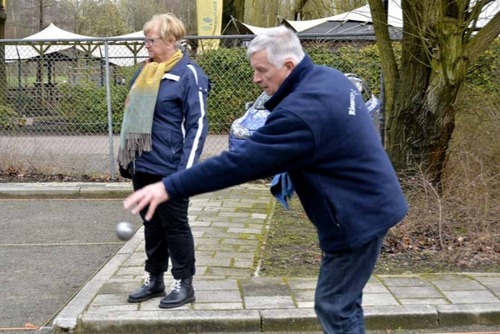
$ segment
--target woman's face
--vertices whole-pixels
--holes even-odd
[[[145,37],[145,47],[148,52],[150,60],[159,63],[166,61],[176,52],[175,41],[166,41],[161,38],[159,27],[155,26],[148,31]]]

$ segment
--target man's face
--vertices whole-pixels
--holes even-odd
[[[293,62],[287,60],[283,66],[279,69],[268,61],[267,56],[267,51],[264,50],[253,53],[250,58],[250,63],[254,71],[253,82],[257,84],[269,95],[273,95],[285,80],[294,68]]]

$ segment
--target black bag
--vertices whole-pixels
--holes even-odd
[[[119,172],[120,174],[123,178],[132,179],[132,174],[130,172],[130,168],[124,168],[120,163],[119,165]]]

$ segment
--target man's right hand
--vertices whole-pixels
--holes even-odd
[[[131,211],[133,214],[137,214],[148,205],[149,207],[145,216],[145,220],[148,221],[152,218],[156,209],[158,205],[166,201],[168,201],[169,197],[167,192],[162,182],[161,181],[156,183],[149,185],[136,191],[129,196],[124,200],[124,208]]]

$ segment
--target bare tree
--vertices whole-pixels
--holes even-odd
[[[16,0],[14,1],[10,1],[6,7],[7,18],[9,23],[5,27],[5,36],[10,39],[23,38],[35,33],[46,27],[50,23],[55,23],[60,21],[60,15],[59,6],[62,0]]]
[[[0,38],[3,39],[5,38],[5,27],[6,25],[7,15],[6,0],[0,0]]]
[[[73,14],[75,25],[74,32],[84,35],[93,36],[115,36],[129,32],[127,25],[116,3],[110,0],[102,0],[98,1],[92,0],[82,0],[78,1],[70,1],[66,6]]]
[[[439,184],[446,159],[448,145],[455,126],[455,111],[454,103],[465,80],[466,72],[477,58],[500,33],[500,12],[496,13],[480,31],[475,30],[481,11],[494,0],[402,0],[403,30],[401,64],[398,68],[393,47],[389,38],[387,19],[382,0],[368,0],[371,10],[384,78],[386,107],[386,147],[395,167],[400,170],[417,167],[425,171],[434,184]]]
[[[330,0],[309,0],[303,2],[302,10],[302,20],[314,19],[331,16],[349,11],[360,7],[366,5],[366,0],[338,0],[334,1]]]
[[[137,31],[141,30],[145,22],[151,18],[153,14],[159,13],[166,10],[164,4],[159,1],[155,0],[151,1],[141,1],[141,2],[133,0],[119,0],[119,8],[125,21],[127,25],[130,29],[130,31]]]
[[[196,34],[196,3],[194,0],[190,1],[180,0],[145,0],[141,1],[133,0],[118,0],[117,5],[130,31],[137,31],[142,30],[144,23],[151,19],[153,15],[164,13],[171,12],[178,16],[185,24],[188,34]]]

